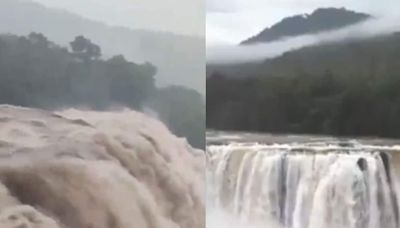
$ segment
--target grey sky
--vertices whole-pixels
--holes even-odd
[[[285,17],[303,13],[309,13],[319,7],[345,7],[353,10],[370,13],[379,16],[400,13],[400,0],[207,0],[206,13],[206,36],[208,45],[225,44],[230,44],[237,43],[250,36],[254,35],[263,29],[277,22]]]
[[[50,7],[58,8],[62,8],[89,18],[104,22],[108,24],[136,28],[156,30],[167,31],[182,34],[201,36],[205,35],[205,0],[32,0]]]

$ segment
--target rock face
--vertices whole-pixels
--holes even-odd
[[[148,228],[201,228],[205,226],[205,216],[204,156],[203,152],[192,149],[185,141],[172,135],[164,125],[158,121],[149,118],[143,114],[127,110],[116,112],[98,112],[70,110],[55,113],[39,110],[0,105],[0,227],[65,228],[129,228],[133,227]]]

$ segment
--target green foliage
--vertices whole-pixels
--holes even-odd
[[[319,8],[310,14],[298,15],[284,18],[283,20],[264,30],[255,36],[243,41],[242,44],[248,44],[262,42],[269,42],[278,40],[287,37],[309,34],[315,34],[320,32],[338,29],[347,26],[369,19],[371,16],[363,13],[359,13],[343,8]]]
[[[32,31],[39,32],[46,35],[50,40],[58,44],[69,46],[69,42],[73,41],[76,35],[82,35],[86,38],[91,40],[101,47],[104,56],[112,57],[110,55],[123,54],[128,60],[147,60],[157,67],[158,70],[155,78],[157,85],[164,86],[180,84],[196,90],[204,95],[205,91],[205,71],[204,64],[205,48],[204,46],[205,42],[204,37],[181,35],[166,32],[138,29],[131,29],[108,25],[82,17],[76,14],[72,14],[65,11],[46,7],[36,1],[28,0],[0,0],[0,33],[23,34],[28,34]],[[67,0],[64,2],[71,2]]]
[[[198,148],[205,148],[205,104],[202,96],[194,90],[188,89],[184,87],[174,86],[170,86],[170,87],[159,89],[153,99],[150,103],[150,107],[158,113],[160,119],[165,122],[176,135],[181,137],[185,136],[190,144]]]
[[[156,111],[160,112],[161,119],[168,124],[172,132],[182,137],[186,137],[193,146],[204,148],[205,118],[204,103],[200,95],[194,91],[187,89],[174,87],[157,90],[153,79],[158,70],[151,63],[136,64],[125,59],[121,54],[106,60],[100,58],[101,48],[82,36],[78,36],[71,44],[72,52],[51,42],[43,35],[39,33],[32,33],[26,37],[7,35],[0,36],[0,103],[49,109],[54,109],[73,106],[84,106],[99,110],[107,109],[115,105],[129,107],[140,111],[151,101]]]
[[[394,34],[390,36],[361,41],[351,41],[310,47],[287,53],[278,58],[266,61],[240,77],[232,77],[227,73],[211,73],[207,81],[207,127],[228,130],[264,131],[266,132],[328,134],[339,135],[357,135],[395,137],[400,137],[400,45],[400,34]]]
[[[94,44],[89,40],[82,36],[77,36],[74,41],[73,40],[70,44],[72,50],[75,55],[76,56],[87,63],[88,62],[93,59],[98,59],[101,55],[101,50],[99,46],[95,44]]]
[[[0,37],[0,102],[17,105],[50,108],[75,105],[83,105],[100,109],[115,103],[138,109],[155,90],[153,77],[155,73],[154,67],[147,64],[139,65],[126,61],[120,62],[117,68],[113,65],[114,57],[108,60],[99,59],[101,51],[99,47],[80,35],[71,44],[73,50],[72,54],[66,49],[48,41],[44,35],[37,33],[32,33],[27,37],[21,37],[10,35]],[[77,54],[81,54],[80,59],[76,59]]]

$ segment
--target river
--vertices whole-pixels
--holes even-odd
[[[338,138],[326,136],[257,134],[238,132],[207,132],[207,226],[213,228],[242,228],[246,227],[297,228],[399,228],[399,201],[400,153],[400,143],[396,140],[373,138]]]
[[[74,109],[60,110],[56,112],[5,105],[0,105],[0,228],[7,228],[120,228],[204,228],[205,207],[204,174],[204,152],[191,148],[187,141],[171,134],[167,127],[159,121],[143,114],[129,109],[100,112]]]

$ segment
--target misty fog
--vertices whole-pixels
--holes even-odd
[[[148,29],[133,29],[128,27],[116,26],[111,26],[103,22],[108,20],[99,21],[88,19],[84,13],[78,14],[65,8],[51,8],[32,1],[18,0],[0,0],[0,33],[5,34],[10,33],[16,35],[21,35],[25,36],[32,32],[42,33],[52,41],[60,45],[65,46],[78,35],[82,35],[88,38],[97,44],[102,48],[104,56],[108,58],[114,55],[122,54],[129,60],[138,63],[150,62],[157,67],[156,84],[161,87],[173,85],[179,85],[194,89],[202,94],[205,90],[204,67],[205,45],[204,37],[199,36],[198,34],[188,35],[184,35],[171,31]],[[70,1],[71,8],[84,8],[92,7],[99,11],[100,6],[93,6],[86,1],[82,1],[81,6],[72,7],[73,3]],[[157,15],[154,19],[160,24],[164,23]],[[130,15],[131,20],[138,20],[138,15]],[[116,1],[115,5],[119,5]]]
[[[400,30],[400,16],[388,16],[371,19],[354,25],[352,25],[341,29],[309,35],[303,35],[295,37],[267,43],[262,43],[251,45],[211,45],[207,47],[207,63],[220,64],[230,64],[252,62],[261,61],[267,58],[272,58],[280,55],[288,51],[301,48],[307,46],[316,45],[321,43],[341,41],[348,39],[357,39],[370,38],[376,36],[389,34]]]
[[[200,29],[196,29],[195,21],[202,21],[201,13],[191,13],[197,4],[179,4],[180,8],[174,6],[182,0],[173,0],[158,4],[153,1],[133,2],[129,0],[111,1],[85,0],[62,1],[32,0],[0,0],[0,228],[85,228],[89,227],[104,228],[187,228],[203,228],[205,224],[204,160],[205,104],[204,100],[205,80],[204,74],[205,42]],[[188,28],[170,29],[168,22],[182,16],[188,19],[177,24],[188,24]],[[172,10],[176,14],[163,21],[162,14],[168,15]]]

